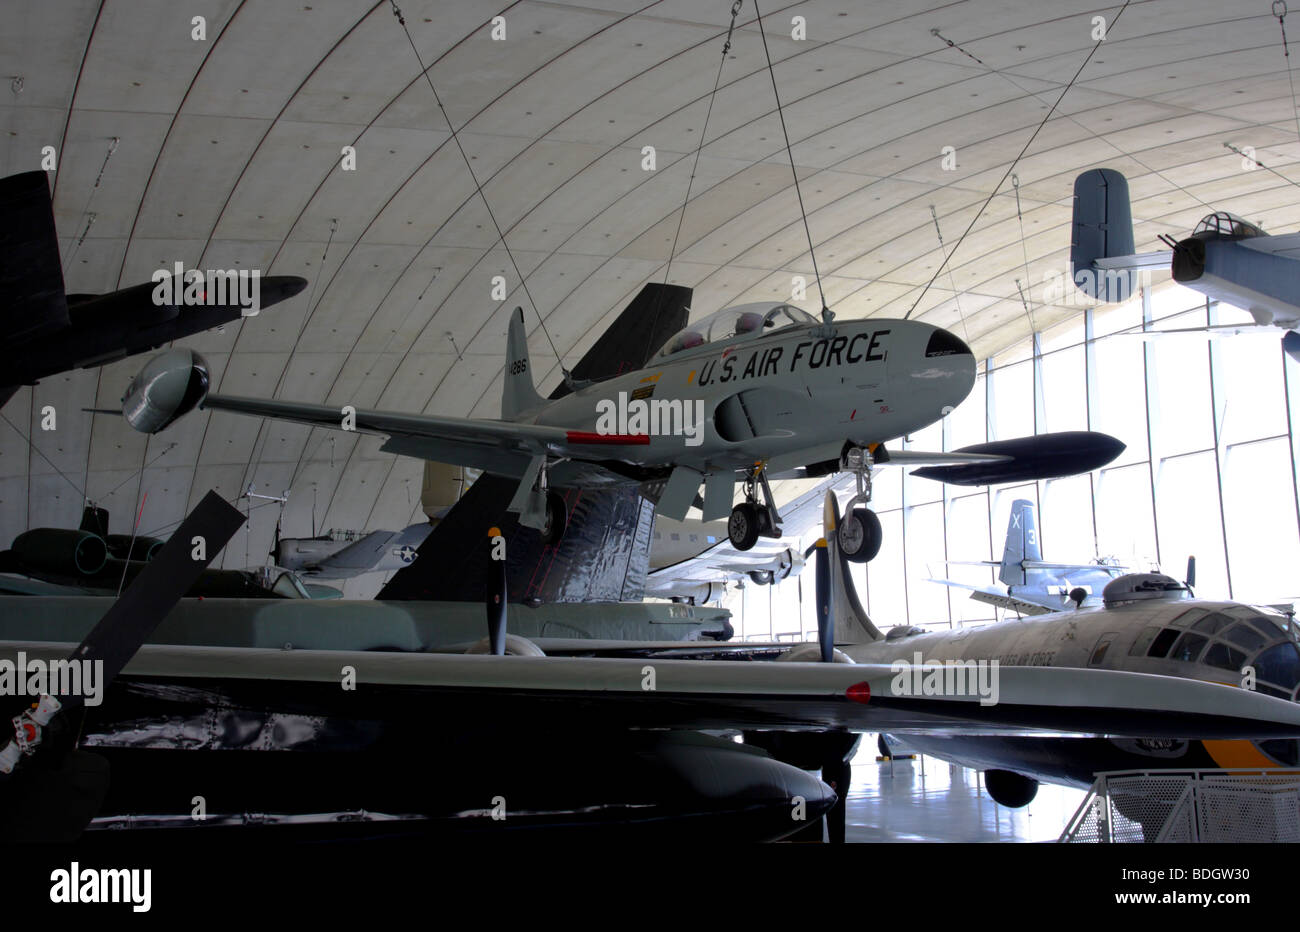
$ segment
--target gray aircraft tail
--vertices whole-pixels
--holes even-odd
[[[1013,502],[999,574],[1000,581],[1009,586],[1026,586],[1025,561],[1041,563],[1042,559],[1035,523],[1033,504],[1029,500],[1019,499]]]
[[[849,562],[838,546],[838,530],[840,515],[837,500],[833,492],[828,490],[824,498],[823,529],[825,548],[817,546],[817,561],[825,560],[828,565],[827,586],[828,605],[824,610],[829,611],[833,622],[834,642],[838,644],[868,643],[883,639],[883,635],[875,626],[860,602],[849,571]],[[823,592],[818,591],[819,604],[823,601]]]
[[[1135,248],[1129,193],[1126,179],[1120,172],[1109,169],[1094,169],[1076,176],[1074,188],[1071,258],[1075,286],[1090,296],[1109,303],[1121,302],[1135,293],[1136,274],[1128,270],[1100,268],[1095,264],[1099,260],[1131,256]]]
[[[537,392],[531,374],[526,330],[522,308],[518,307],[512,312],[508,330],[501,415],[503,420],[514,420],[523,412],[541,405],[545,402]]]

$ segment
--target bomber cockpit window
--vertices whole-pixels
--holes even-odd
[[[1239,672],[1245,664],[1246,654],[1221,642],[1215,642],[1206,653],[1201,662],[1207,665],[1235,672]]]
[[[1232,619],[1221,613],[1211,613],[1195,622],[1192,626],[1192,630],[1208,635],[1216,634],[1232,624]]]
[[[1207,614],[1205,610],[1198,608],[1191,608],[1177,616],[1167,624],[1178,627],[1186,627],[1190,625]]]
[[[1259,681],[1275,684],[1292,691],[1300,681],[1300,652],[1293,643],[1285,642],[1271,647],[1254,660],[1253,664]]]
[[[1194,229],[1192,235],[1204,238],[1227,239],[1237,239],[1255,237],[1264,235],[1263,230],[1256,225],[1226,211],[1218,211],[1204,217]]]
[[[1178,629],[1170,628],[1165,628],[1156,636],[1147,653],[1147,657],[1161,658],[1167,655],[1173,643],[1181,633]]]
[[[1226,640],[1243,648],[1248,651],[1253,652],[1262,648],[1269,639],[1251,626],[1243,624],[1239,624],[1223,635]]]
[[[1188,632],[1181,636],[1170,652],[1169,659],[1190,662],[1196,662],[1208,641],[1206,637]]]

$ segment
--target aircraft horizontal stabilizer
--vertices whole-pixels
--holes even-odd
[[[1052,609],[1042,605],[990,590],[974,590],[971,595],[971,599],[1008,610],[1014,611],[1019,614],[1032,616],[1052,613]]]
[[[1096,259],[1092,264],[1093,268],[1105,271],[1121,271],[1158,270],[1168,271],[1172,263],[1172,252],[1167,249],[1153,252]]]
[[[824,663],[743,663],[703,660],[658,660],[653,663],[655,689],[645,689],[645,659],[533,657],[364,651],[295,650],[145,645],[122,675],[207,680],[270,680],[336,684],[341,665],[354,665],[374,702],[418,700],[432,721],[447,714],[467,725],[477,714],[491,721],[565,723],[579,728],[617,721],[621,727],[690,729],[713,728],[774,728],[794,731],[845,728],[849,730],[965,734],[1070,734],[1178,738],[1300,738],[1300,705],[1260,693],[1191,679],[1110,670],[1011,666],[996,670],[996,697],[970,690],[939,695],[910,694],[912,681],[926,669],[880,664]],[[74,645],[48,642],[6,642],[0,658],[59,659]],[[598,701],[573,702],[582,695]]]

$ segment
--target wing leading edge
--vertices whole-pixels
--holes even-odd
[[[995,695],[950,691],[941,695],[915,694],[916,672],[902,665],[796,663],[493,656],[145,645],[128,666],[123,675],[188,679],[254,680],[337,685],[341,666],[354,666],[360,696],[374,702],[419,701],[430,715],[511,717],[513,721],[538,719],[577,727],[615,722],[634,728],[756,728],[984,734],[1094,734],[1181,738],[1264,738],[1300,736],[1300,705],[1233,687],[1182,678],[1109,670],[1003,666],[997,670]],[[69,644],[8,642],[0,656],[57,659],[66,656]]]

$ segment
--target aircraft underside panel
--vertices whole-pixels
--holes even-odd
[[[419,548],[414,563],[398,571],[376,598],[390,600],[430,599],[452,601],[477,601],[483,599],[487,584],[488,530],[497,526],[505,539],[508,570],[507,583],[508,601],[575,602],[638,601],[644,597],[654,507],[634,486],[594,489],[573,488],[559,489],[569,514],[567,531],[556,545],[544,545],[537,530],[520,526],[518,516],[506,510],[518,482],[493,475],[481,476]]]
[[[1130,739],[993,736],[947,736],[910,734],[901,738],[903,745],[927,755],[981,770],[996,769],[1007,770],[1044,782],[1083,788],[1090,786],[1098,772],[1135,769],[1188,768],[1215,768],[1221,766],[1207,752],[1202,742],[1173,739]]]

